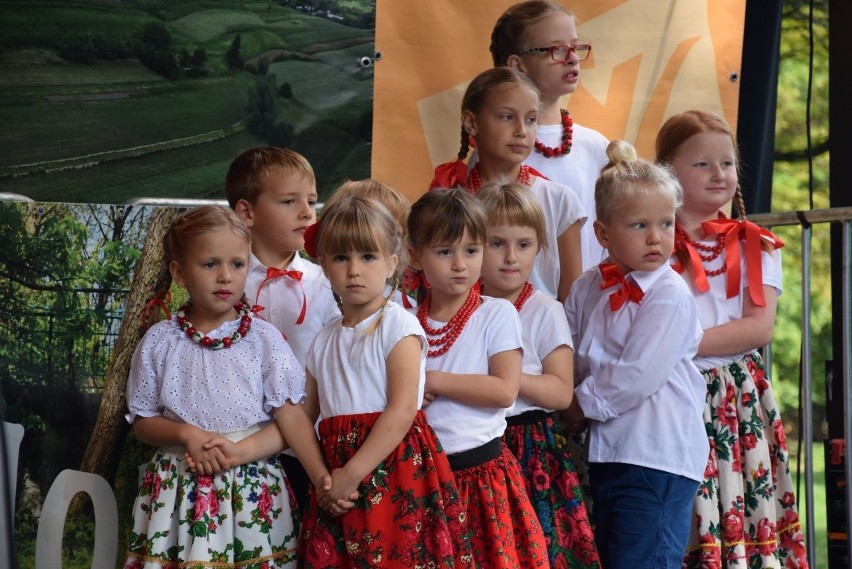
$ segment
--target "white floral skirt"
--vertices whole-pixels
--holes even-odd
[[[797,511],[793,484],[788,463],[788,450],[779,410],[765,370],[758,355],[754,353],[726,366],[702,372],[708,387],[704,415],[705,425],[710,444],[709,460],[695,500],[690,539],[683,567],[708,568],[806,568],[808,564]]]
[[[183,456],[160,449],[147,466],[133,508],[133,526],[128,539],[125,569],[179,568],[184,569],[218,568],[263,569],[295,567],[298,525],[294,518],[295,502],[283,470],[276,457],[243,465],[213,476],[197,476],[187,469]]]

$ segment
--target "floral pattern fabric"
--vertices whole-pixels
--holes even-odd
[[[710,444],[709,460],[695,500],[690,540],[683,566],[690,568],[804,568],[808,566],[788,461],[788,452],[779,410],[766,372],[758,355],[754,353],[726,366],[702,372],[708,385],[704,417]]]
[[[503,437],[507,447],[518,461],[524,474],[525,487],[547,541],[550,565],[554,568],[585,568],[600,567],[600,562],[574,462],[568,448],[568,435],[560,430],[552,415],[544,420],[530,424],[509,426]]]
[[[471,546],[476,567],[496,569],[549,567],[547,545],[546,540],[524,487],[523,477],[517,461],[504,445],[500,456],[477,466],[454,472],[461,499],[466,506],[467,517],[471,538]]]
[[[306,568],[428,567],[437,568],[473,568],[465,513],[445,455],[423,412],[419,410],[409,431],[401,443],[358,488],[360,495],[353,509],[340,517],[332,517],[318,507],[315,489],[310,487],[300,544]],[[332,417],[319,422],[319,434],[326,461],[330,470],[342,467],[363,444],[380,412]]]
[[[125,569],[221,569],[226,568],[255,569],[290,568],[296,566],[297,524],[294,520],[295,503],[288,482],[276,457],[236,467],[214,476],[197,476],[187,468],[183,455],[159,450],[146,468],[133,509],[133,525],[128,541]]]

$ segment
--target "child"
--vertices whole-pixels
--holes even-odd
[[[515,180],[531,189],[545,213],[545,224],[549,242],[553,245],[537,257],[531,280],[534,286],[550,297],[564,300],[572,283],[581,272],[580,229],[586,218],[579,201],[571,189],[549,181],[522,163],[533,149],[539,105],[538,90],[524,74],[507,67],[498,67],[481,72],[469,85],[462,100],[462,142],[457,161],[437,167],[434,185],[454,186],[461,185],[475,194],[484,183],[492,181]],[[462,161],[467,155],[469,148],[468,141],[471,137],[475,140],[480,160],[467,172]]]
[[[331,207],[339,198],[359,196],[374,199],[385,207],[397,222],[397,232],[405,242],[406,238],[407,219],[410,209],[410,203],[402,194],[395,189],[375,179],[364,179],[355,181],[349,180],[338,187],[325,204],[325,208]],[[407,308],[412,308],[412,300],[401,286],[398,290],[393,290],[391,299]],[[385,292],[391,295],[391,284]]]
[[[783,245],[773,234],[746,221],[737,173],[738,159],[734,134],[721,117],[695,109],[669,118],[658,133],[656,144],[657,160],[672,166],[684,189],[684,204],[678,214],[676,237],[677,263],[696,300],[704,334],[695,361],[706,382],[705,425],[712,451],[695,502],[692,532],[685,562],[689,567],[717,566],[804,567],[808,565],[796,507],[783,426],[773,391],[757,350],[771,341],[777,302],[782,286],[780,253],[773,250]],[[729,220],[720,212],[732,198],[741,219]]]
[[[420,409],[423,397],[426,340],[416,319],[384,294],[386,283],[395,277],[402,246],[393,217],[377,201],[358,197],[341,197],[325,210],[316,230],[316,255],[342,307],[342,319],[322,329],[308,350],[306,400],[291,399],[277,414],[279,424],[315,483],[304,516],[301,545],[307,567],[469,567],[471,558],[465,536],[462,507],[447,459]],[[340,510],[338,505],[349,501],[353,495],[358,496],[353,508]],[[323,418],[319,426],[320,445],[313,427],[319,413]],[[331,486],[322,487],[330,469]]]
[[[249,231],[230,209],[205,205],[182,214],[170,226],[164,244],[168,266],[174,282],[188,289],[189,299],[172,319],[151,326],[134,352],[127,387],[128,419],[141,442],[160,447],[147,467],[133,510],[134,523],[129,538],[125,567],[221,566],[230,567],[267,563],[275,567],[295,567],[296,535],[289,484],[276,456],[285,446],[271,413],[289,397],[300,398],[304,392],[304,372],[281,335],[271,324],[253,317],[244,296],[250,241]],[[220,445],[205,451],[202,444],[221,435],[237,443],[227,449],[239,467],[224,458]],[[198,473],[190,471],[183,453],[190,455]]]
[[[304,232],[316,219],[317,194],[313,169],[304,157],[288,149],[272,147],[245,150],[231,162],[226,178],[225,189],[229,204],[250,229],[252,238],[245,294],[253,305],[252,311],[276,326],[283,334],[303,369],[308,347],[319,330],[340,316],[327,279],[317,265],[301,257],[299,253],[304,247]],[[288,451],[281,457],[301,510],[306,499],[308,479],[299,462]]]
[[[562,304],[536,290],[528,280],[537,254],[547,246],[543,213],[535,198],[528,189],[516,183],[486,184],[477,195],[484,205],[489,222],[482,266],[483,294],[512,301],[521,320],[524,353],[519,396],[508,414],[503,441],[519,462],[524,475],[525,487],[547,538],[550,566],[579,567],[598,567],[599,561],[573,460],[567,446],[569,434],[555,418],[553,411],[567,408],[573,398],[573,348],[570,331]]]
[[[480,296],[478,287],[486,228],[486,217],[482,204],[463,189],[430,191],[413,204],[408,223],[412,266],[422,273],[428,292],[413,311],[426,333],[430,348],[427,353],[424,405],[427,416],[449,458],[466,512],[475,566],[480,567],[548,567],[546,542],[527,495],[518,463],[502,443],[506,413],[517,397],[521,370],[521,332],[517,311],[505,300]]]
[[[492,32],[490,49],[494,66],[509,66],[526,74],[539,89],[541,102],[536,135],[535,149],[524,162],[554,182],[570,187],[576,194],[589,219],[581,228],[582,270],[598,265],[605,255],[594,235],[594,186],[599,173],[607,161],[606,154],[607,139],[597,131],[575,123],[567,110],[561,108],[559,99],[576,91],[580,75],[580,62],[586,60],[591,53],[591,45],[579,42],[574,15],[555,2],[548,0],[530,0],[510,6],[496,22]]]
[[[596,184],[596,234],[600,244],[610,252],[606,262],[585,272],[573,287],[565,309],[574,338],[576,376],[580,379],[567,414],[570,421],[590,420],[589,455],[596,542],[603,568],[679,567],[689,534],[689,523],[694,493],[703,473],[708,447],[701,419],[704,385],[692,359],[701,337],[697,309],[686,285],[670,267],[668,262],[673,245],[675,213],[682,197],[678,182],[666,169],[638,159],[630,143],[615,141],[606,149],[610,161]]]

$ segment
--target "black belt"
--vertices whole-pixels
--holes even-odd
[[[541,410],[530,410],[514,416],[507,417],[506,420],[508,426],[528,425],[544,421],[553,415],[553,412]]]
[[[456,471],[474,467],[499,457],[502,451],[502,438],[498,437],[478,447],[447,456],[451,469]]]

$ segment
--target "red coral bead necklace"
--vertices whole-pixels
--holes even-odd
[[[557,147],[548,147],[538,140],[535,141],[535,151],[547,158],[560,157],[569,154],[572,146],[573,132],[573,120],[568,111],[564,109],[560,109],[562,128],[563,129],[561,146]]]
[[[177,321],[180,328],[192,341],[206,348],[213,350],[217,350],[230,347],[241,339],[246,336],[250,329],[252,324],[249,305],[239,300],[233,307],[237,312],[240,317],[240,322],[236,331],[232,335],[219,338],[212,338],[199,332],[192,324],[189,320],[189,314],[192,304],[191,300],[187,300],[179,309],[177,313]]]
[[[427,350],[427,357],[437,357],[447,352],[458,338],[473,313],[478,307],[480,303],[479,285],[474,285],[470,290],[464,303],[450,320],[442,328],[433,328],[429,326],[427,318],[431,303],[431,295],[427,296],[423,303],[418,306],[416,315],[423,329],[426,333],[429,346],[441,346],[435,350]],[[431,336],[439,336],[434,338]]]
[[[708,263],[718,258],[724,249],[724,234],[717,234],[715,245],[705,245],[699,241],[693,240],[687,231],[681,225],[676,225],[676,233],[683,241],[695,249],[703,263]],[[712,270],[704,270],[708,276],[716,276],[726,272],[726,264],[723,264],[720,268]]]

